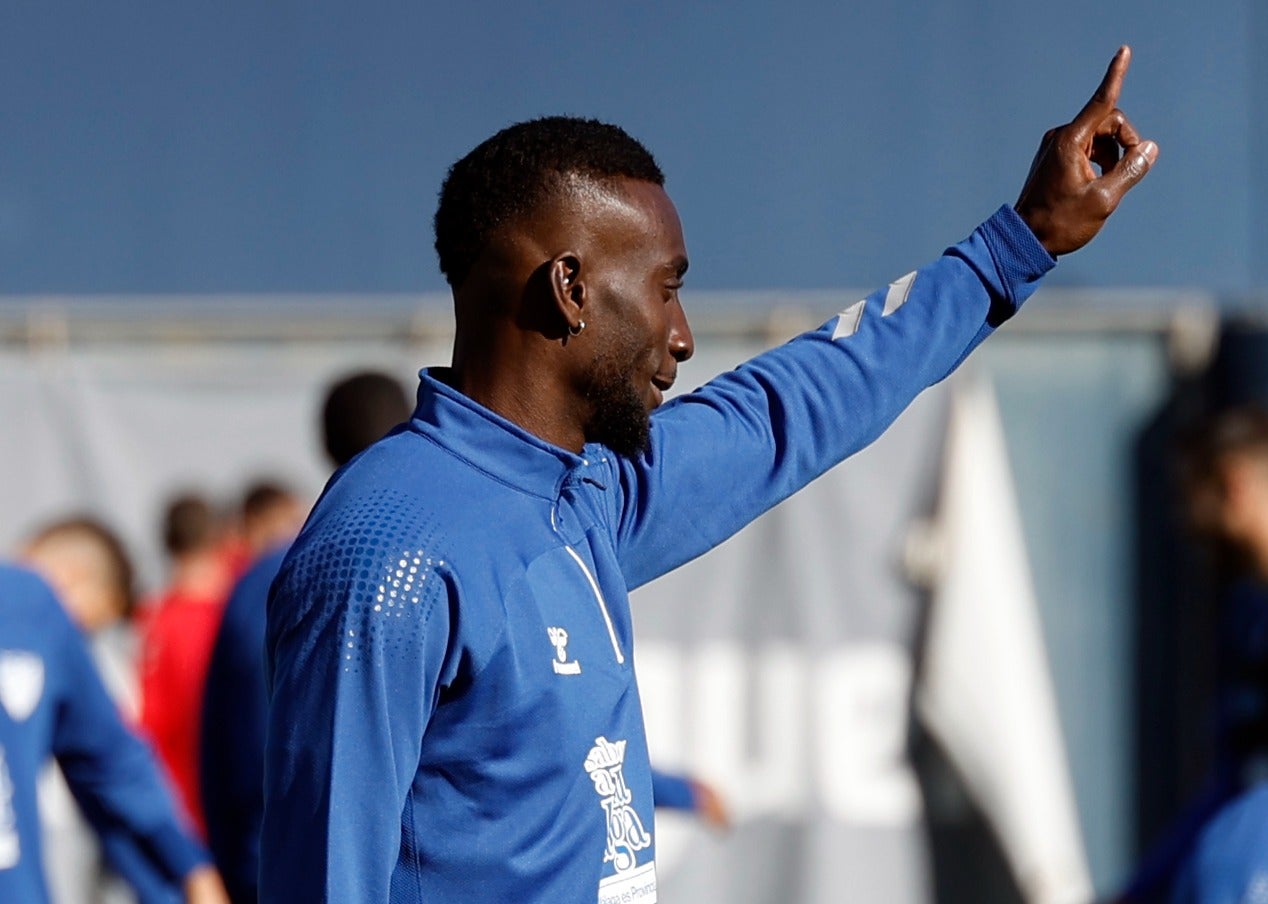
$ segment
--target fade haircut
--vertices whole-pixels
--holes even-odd
[[[498,230],[537,211],[570,175],[603,181],[624,177],[663,186],[664,175],[650,152],[621,128],[597,120],[554,115],[509,126],[480,144],[452,166],[443,184],[434,221],[435,243],[441,270],[451,287],[458,288],[466,279],[473,265]]]

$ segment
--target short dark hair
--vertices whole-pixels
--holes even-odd
[[[206,498],[199,494],[190,492],[178,495],[169,502],[164,513],[162,532],[163,546],[169,556],[178,557],[209,547],[219,539],[222,525],[219,512]]]
[[[663,173],[647,148],[619,127],[592,119],[556,116],[522,122],[506,128],[487,139],[452,166],[442,186],[434,224],[436,249],[442,273],[453,288],[459,287],[469,275],[471,267],[499,228],[534,212],[560,184],[562,178],[575,175],[604,180],[622,177],[664,185]]]
[[[277,506],[292,503],[295,499],[295,493],[280,481],[267,478],[253,481],[244,492],[240,508],[240,517],[245,522],[264,516],[269,510]]]
[[[375,371],[363,371],[342,378],[331,385],[326,394],[322,409],[322,430],[325,450],[336,466],[342,466],[397,425],[409,417],[411,409],[407,394],[401,383],[393,377]]]

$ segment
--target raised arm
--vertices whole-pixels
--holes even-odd
[[[653,416],[651,445],[647,455],[612,463],[622,491],[614,519],[627,582],[635,587],[704,552],[833,465],[874,440],[923,389],[947,375],[979,343],[1017,310],[1058,256],[1085,245],[1157,157],[1157,145],[1141,140],[1116,103],[1131,54],[1125,46],[1117,53],[1096,93],[1074,120],[1047,133],[1015,207],[1006,206],[938,260],[849,305],[822,327],[760,356],[662,408]]]

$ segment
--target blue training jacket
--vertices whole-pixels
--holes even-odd
[[[134,884],[142,901],[179,902],[182,880],[196,866],[206,861],[205,854],[182,833],[171,801],[148,748],[124,727],[91,659],[84,640],[49,589],[37,576],[21,570],[0,564],[0,902],[46,903],[47,899],[41,855],[41,833],[36,794],[37,776],[51,755],[56,758],[71,789],[89,821],[103,836],[106,852],[120,872]]]
[[[228,600],[211,657],[203,703],[200,767],[201,789],[209,846],[233,904],[255,904],[258,898],[259,840],[264,803],[263,778],[268,695],[263,651],[266,631],[266,607],[269,588],[282,563],[286,547],[261,556],[238,580]],[[698,809],[688,776],[652,769],[654,806],[689,811]]]
[[[1172,904],[1261,904],[1268,901],[1268,784],[1261,784],[1240,796],[1227,806],[1205,828],[1181,873],[1172,894]]]
[[[351,902],[650,904],[656,900],[655,835],[650,767],[635,676],[628,591],[698,556],[880,434],[922,389],[941,379],[1023,301],[1054,262],[1011,208],[1006,206],[939,260],[848,307],[831,321],[664,405],[652,415],[649,451],[630,460],[591,444],[579,455],[544,442],[423,372],[414,418],[335,474],[283,564],[269,601],[267,639],[271,700],[267,741],[260,901]]]

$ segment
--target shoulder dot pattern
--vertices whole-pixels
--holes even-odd
[[[436,526],[410,497],[394,490],[380,490],[328,514],[325,522],[300,550],[286,580],[291,589],[328,628],[309,633],[312,645],[330,643],[332,626],[344,672],[358,671],[370,658],[413,658],[421,648],[423,633],[444,583],[436,573],[446,562],[432,551],[439,541]]]

